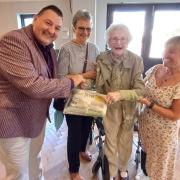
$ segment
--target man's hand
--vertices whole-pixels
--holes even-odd
[[[120,97],[120,92],[114,91],[116,92],[109,92],[105,97],[105,101],[108,103],[106,104],[111,104],[116,102],[120,100],[121,96]]]
[[[85,82],[85,80],[82,75],[78,74],[76,75],[67,75],[67,77],[73,80],[74,84],[75,88],[76,87],[81,83]]]

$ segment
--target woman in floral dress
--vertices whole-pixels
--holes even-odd
[[[145,89],[146,97],[141,99],[140,101],[143,105],[143,107],[140,118],[140,137],[142,142],[143,148],[147,155],[146,160],[146,168],[148,176],[153,180],[172,180],[175,178],[174,175],[175,162],[178,140],[178,125],[177,120],[180,119],[180,36],[177,36],[170,39],[166,42],[163,57],[163,64],[156,65],[147,71],[145,81]]]

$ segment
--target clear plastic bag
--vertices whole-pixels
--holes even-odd
[[[104,99],[104,95],[102,94],[97,93],[96,91],[88,90],[74,89],[71,94],[67,101],[63,112],[65,113],[63,114],[69,114],[80,115],[96,117],[103,117],[106,115],[107,105]]]

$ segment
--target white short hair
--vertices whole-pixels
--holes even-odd
[[[126,33],[127,35],[128,44],[131,40],[132,38],[132,36],[127,26],[123,24],[112,24],[107,28],[106,32],[105,37],[106,35],[106,42],[108,42],[110,38],[110,34],[114,31],[116,30],[120,30]]]

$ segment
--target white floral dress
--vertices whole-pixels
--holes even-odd
[[[178,126],[177,121],[172,121],[159,115],[150,109],[146,107],[141,113],[140,117],[139,128],[140,136],[143,148],[147,154],[146,167],[147,172],[149,177],[153,180],[174,180],[174,170],[176,153],[177,149],[178,139]],[[156,85],[155,74],[156,70],[161,65],[156,65],[147,72],[146,76],[147,80],[145,85],[146,85],[145,89],[146,95],[149,99],[153,100],[161,106],[169,108],[171,106],[173,99],[180,99],[180,82],[174,86],[163,87],[159,87]]]

